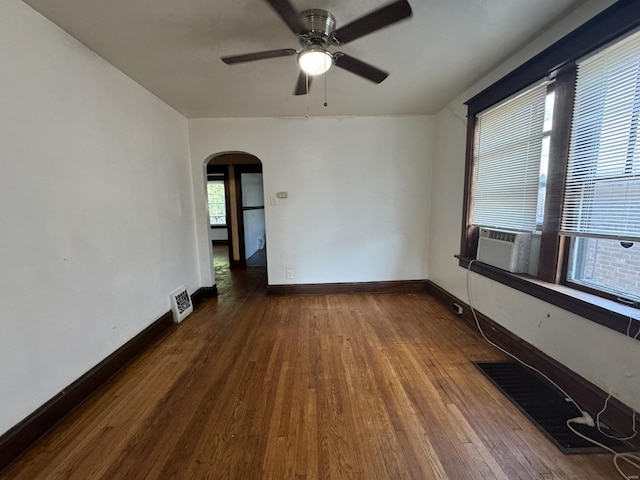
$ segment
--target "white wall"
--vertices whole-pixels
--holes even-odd
[[[519,336],[605,390],[613,388],[615,396],[628,405],[640,410],[640,343],[629,340],[623,335],[481,276],[471,274],[472,301],[479,310]],[[496,69],[492,73],[462,94],[436,115],[435,130],[436,143],[433,170],[433,198],[430,231],[430,279],[462,300],[467,300],[465,285],[465,269],[461,268],[453,255],[458,254],[462,212],[466,127],[466,108],[462,103],[611,4],[611,1],[590,1],[533,41],[523,50]],[[630,358],[631,367],[624,368]],[[626,374],[618,381],[620,373]]]
[[[210,240],[228,240],[228,230],[225,228],[213,228],[215,229],[210,229]]]
[[[195,186],[203,184],[202,163],[214,153],[238,151],[250,153],[262,161],[266,202],[265,211],[268,248],[268,275],[270,284],[322,283],[422,279],[427,278],[428,229],[433,141],[433,116],[406,117],[245,119],[197,119],[189,121],[189,128]],[[207,228],[206,206],[203,188],[196,188],[196,208],[202,283],[207,284],[212,275],[207,247]],[[288,191],[288,198],[270,200],[279,191]],[[294,279],[286,279],[286,269],[293,269]]]
[[[264,210],[258,209],[254,210],[247,210],[243,212],[244,233],[245,241],[245,259],[248,259],[256,253],[261,247],[261,239],[264,243],[265,235],[265,219]]]
[[[264,193],[262,173],[241,173],[241,184],[243,200],[242,199],[243,207],[253,207],[264,206]]]
[[[259,209],[253,210],[244,210],[243,217],[245,248],[245,258],[248,259],[258,251],[261,245],[260,238],[264,243],[265,235],[265,219],[264,210]],[[242,207],[251,207],[264,206],[264,197],[263,178],[262,173],[242,173],[241,176],[243,203]]]
[[[2,164],[0,176],[0,366],[0,434],[10,428],[169,310],[168,292],[184,283],[192,293],[199,285],[187,124],[186,119],[18,0],[1,0],[0,5],[0,153]]]

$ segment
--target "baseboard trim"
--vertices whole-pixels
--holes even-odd
[[[406,281],[357,282],[349,283],[298,284],[286,285],[269,285],[267,288],[267,294],[277,296],[308,295],[362,294],[373,293],[390,293],[394,294],[403,293],[426,293],[428,287],[427,280],[410,280]]]
[[[113,377],[155,341],[174,325],[172,311],[164,314],[141,332],[39,408],[0,437],[0,472],[21,455],[43,435],[76,408]],[[195,291],[191,296],[194,307],[201,303],[204,299],[218,296],[217,286],[202,287]]]
[[[214,298],[218,296],[217,286],[215,285],[209,287],[201,287],[197,290],[191,295],[191,299],[194,307],[198,305],[205,299],[210,298]]]
[[[174,325],[172,311],[164,314],[141,332],[51,399],[0,437],[0,472],[25,452],[42,436],[87,399],[148,347],[153,342],[159,338]]]
[[[541,371],[564,389],[587,411],[594,416],[602,409],[608,393],[598,387],[497,323],[490,318],[476,311],[479,323],[488,338],[527,363]],[[613,397],[609,401],[607,411],[601,417],[602,421],[620,436],[629,435],[632,423],[633,413],[632,409]],[[431,281],[427,281],[428,292],[453,311],[455,303],[463,308],[463,312],[460,316],[473,330],[477,332],[475,320],[468,304],[462,301]],[[636,449],[640,448],[640,437],[629,443]]]

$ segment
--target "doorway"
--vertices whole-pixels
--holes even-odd
[[[212,244],[213,259],[216,282],[220,289],[226,282],[223,277],[233,270],[258,269],[252,272],[253,277],[263,271],[265,287],[266,283],[267,244],[266,238],[262,165],[259,159],[252,155],[241,153],[230,153],[216,156],[210,159],[206,166],[210,224],[210,237]]]

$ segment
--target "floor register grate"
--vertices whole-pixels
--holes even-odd
[[[575,407],[572,403],[565,400],[564,396],[545,380],[530,370],[516,362],[474,362],[477,368],[526,416],[532,421],[541,432],[565,454],[575,454],[604,453],[603,449],[595,446],[571,432],[566,425],[566,421],[578,415]],[[630,451],[629,447],[625,444],[608,438],[600,433],[597,429],[582,425],[573,425],[576,430],[619,452]]]

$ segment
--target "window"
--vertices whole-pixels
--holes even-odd
[[[211,225],[226,226],[226,206],[225,195],[224,180],[219,180],[210,180],[207,182],[208,202],[210,221]]]
[[[638,308],[640,304],[640,128],[640,3],[629,0],[621,0],[469,101],[466,182],[460,257],[461,266],[467,266],[477,253],[479,226],[529,232],[541,239],[539,255],[534,249],[533,276],[548,283],[541,284],[477,262],[471,265],[474,271],[624,332],[628,316],[620,315],[611,321],[611,312],[597,307],[598,301],[552,286],[561,284]]]
[[[561,234],[572,236],[567,281],[615,295],[622,301],[632,302],[640,300],[640,168],[640,146],[638,142],[640,107],[640,31],[578,62],[571,138],[562,219]]]
[[[474,151],[475,183],[472,221],[474,225],[531,232],[535,230],[538,205],[538,193],[540,189],[540,168],[543,149],[543,135],[545,120],[545,99],[548,85],[543,82],[477,115],[476,126],[476,138]]]

